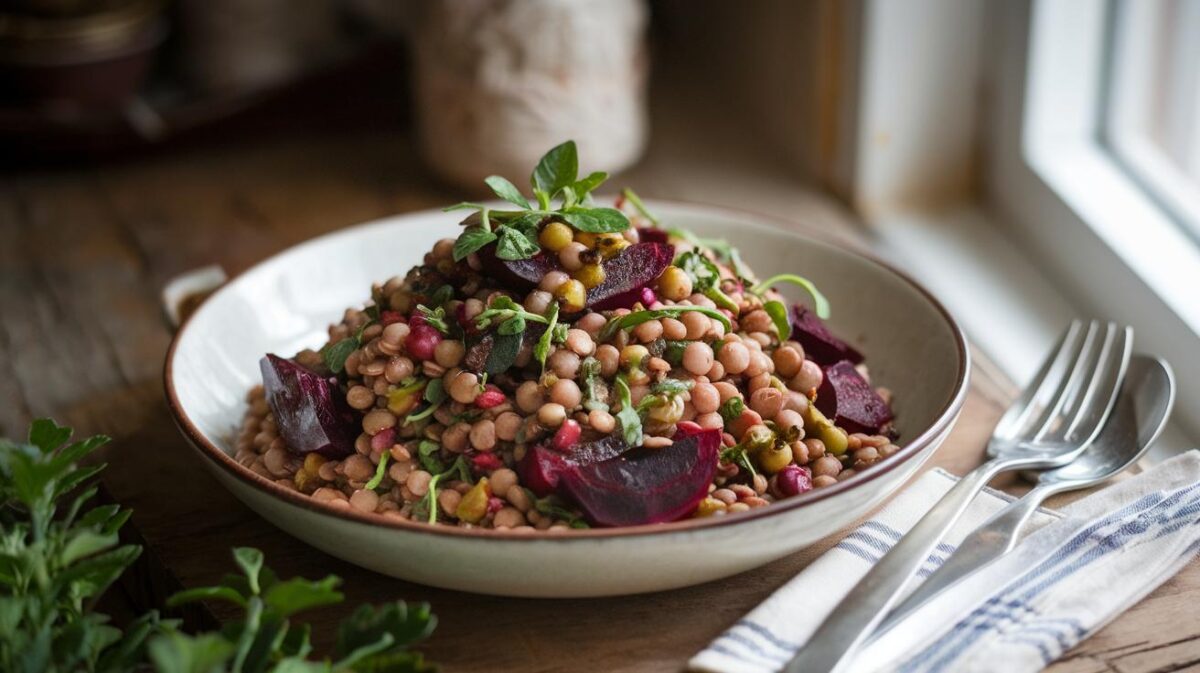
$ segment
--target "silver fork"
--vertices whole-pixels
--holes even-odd
[[[869,635],[896,602],[899,594],[980,490],[995,476],[1005,471],[1059,467],[1077,458],[1098,434],[1114,406],[1128,363],[1132,346],[1132,329],[1111,323],[1074,321],[1060,340],[1057,350],[1048,358],[1029,387],[1001,418],[988,445],[989,460],[962,478],[847,594],[784,669],[788,673],[811,673],[844,671]]]

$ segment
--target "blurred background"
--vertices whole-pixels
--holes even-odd
[[[1200,0],[745,0],[305,0],[0,0],[0,298],[5,316],[32,316],[28,325],[0,334],[0,359],[45,361],[88,345],[45,346],[40,335],[54,328],[54,304],[88,299],[81,313],[121,318],[96,347],[95,387],[156,378],[167,336],[145,317],[156,309],[158,289],[180,272],[216,262],[234,273],[300,240],[363,221],[485,196],[482,177],[499,172],[521,185],[539,155],[567,138],[578,141],[583,170],[607,170],[644,195],[751,209],[878,254],[914,274],[951,307],[986,360],[1019,385],[1070,316],[1095,314],[1135,324],[1141,348],[1168,357],[1180,373],[1184,410],[1200,404],[1200,42]],[[18,376],[0,380],[0,393],[31,397]],[[19,427],[29,410],[0,411],[0,427]],[[53,388],[39,408],[80,396]],[[1197,414],[1183,412],[1184,424],[1200,435]]]

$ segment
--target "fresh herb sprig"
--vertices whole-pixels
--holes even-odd
[[[543,366],[551,343],[561,343],[565,341],[569,325],[557,322],[559,308],[557,302],[551,302],[546,315],[540,315],[527,310],[510,297],[499,294],[475,319],[476,329],[485,330],[494,326],[498,335],[519,335],[525,331],[528,321],[546,325],[547,329],[535,346],[535,355]]]
[[[446,321],[446,315],[445,308],[440,305],[432,309],[424,305],[419,304],[416,311],[422,316],[426,323],[444,335],[448,335],[450,331],[449,325]]]
[[[463,456],[458,456],[448,469],[434,475],[430,480],[427,493],[418,504],[427,514],[427,519],[430,524],[436,524],[438,509],[438,490],[440,481],[445,477],[457,475],[460,481],[472,483],[470,470]]]
[[[609,405],[600,399],[598,385],[602,382],[601,365],[598,359],[593,356],[588,356],[580,363],[580,377],[583,382],[583,407],[590,411],[594,410],[609,411]]]
[[[569,140],[549,150],[541,159],[529,177],[536,204],[529,201],[514,184],[500,176],[490,176],[484,180],[496,196],[516,206],[517,210],[492,210],[484,204],[466,202],[450,206],[444,210],[472,209],[478,214],[467,219],[468,228],[460,235],[453,249],[453,256],[457,262],[495,241],[497,257],[508,261],[531,258],[541,250],[537,240],[538,226],[548,218],[560,220],[583,232],[592,233],[614,233],[624,231],[630,227],[629,219],[617,209],[594,206],[589,195],[608,178],[607,172],[594,172],[582,178],[578,178],[578,154],[575,142]]]
[[[651,223],[652,226],[656,227],[660,226],[660,222],[658,218],[653,215],[647,208],[639,196],[631,188],[623,188],[622,195],[626,201],[633,205],[638,214],[639,214]]]
[[[621,330],[633,328],[640,324],[653,320],[658,320],[664,318],[677,318],[685,312],[698,312],[717,320],[724,326],[727,332],[731,329],[731,323],[728,317],[715,309],[699,306],[670,306],[657,309],[646,309],[611,318],[599,332],[598,341],[603,342],[609,340]]]
[[[541,514],[565,521],[570,528],[579,529],[586,529],[590,527],[584,519],[577,513],[565,507],[557,496],[551,495],[544,498],[538,498],[528,489],[524,489],[535,510]]]
[[[693,291],[698,292],[709,298],[719,307],[735,312],[739,310],[737,303],[720,289],[721,276],[720,271],[714,262],[697,250],[690,250],[682,253],[674,262],[674,266],[678,267],[688,274],[693,283]]]
[[[643,429],[641,419],[636,406],[632,401],[631,391],[624,375],[619,375],[615,380],[615,388],[621,408],[615,416],[621,430],[624,441],[631,447],[641,446],[643,439]]]
[[[681,239],[697,248],[711,251],[719,262],[730,265],[736,275],[743,280],[753,281],[755,277],[751,269],[744,263],[737,248],[724,239],[700,237],[688,230],[680,228],[671,228],[667,230],[669,236]]]
[[[546,361],[553,343],[565,343],[569,324],[558,322],[559,306],[557,302],[551,302],[546,319],[547,328],[539,338],[533,349],[533,355],[542,367],[544,373]]]
[[[781,283],[788,283],[800,286],[808,292],[814,301],[814,310],[820,318],[825,319],[829,318],[830,308],[829,302],[810,280],[795,274],[779,274],[750,287],[747,291],[764,299],[767,292],[775,285]],[[792,329],[788,307],[781,301],[772,299],[764,301],[763,307],[770,317],[777,331],[781,342],[790,339]]]
[[[415,422],[421,421],[432,416],[440,407],[448,397],[444,385],[443,380],[439,378],[433,378],[426,385],[423,394],[423,399],[428,403],[427,407],[419,412],[413,412],[405,418],[403,425]]]

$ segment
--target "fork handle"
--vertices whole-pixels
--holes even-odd
[[[879,624],[896,601],[899,593],[920,568],[945,534],[958,520],[972,500],[993,477],[1002,472],[1029,466],[1029,459],[993,459],[970,472],[945,494],[909,532],[901,538],[849,592],[812,635],[806,644],[784,668],[785,673],[844,672],[875,626]]]

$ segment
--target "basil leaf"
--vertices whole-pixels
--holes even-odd
[[[788,310],[782,302],[774,300],[766,301],[763,308],[771,318],[776,328],[780,342],[786,341],[790,338],[792,329]]]
[[[503,260],[512,261],[530,258],[539,253],[540,249],[535,237],[533,239],[514,228],[505,225],[498,228],[497,257]]]
[[[605,342],[611,339],[620,330],[631,328],[648,321],[666,318],[677,318],[685,312],[700,312],[721,322],[724,326],[727,333],[731,328],[731,323],[725,315],[711,308],[696,306],[672,306],[659,309],[636,311],[609,320],[601,330],[598,338],[598,342]]]
[[[505,226],[516,230],[532,240],[536,242],[539,224],[545,219],[545,215],[538,213],[528,213],[512,219],[505,223]]]
[[[520,192],[516,186],[506,179],[497,175],[487,176],[484,181],[498,197],[521,208],[526,209],[530,209],[530,203]]]
[[[352,352],[358,348],[359,344],[358,340],[352,337],[348,337],[335,343],[327,345],[321,349],[320,354],[325,364],[332,372],[337,373],[341,372],[344,368],[345,361]]]
[[[617,233],[627,230],[630,226],[628,219],[624,214],[614,208],[578,208],[562,213],[561,217],[579,231],[590,233]]]
[[[471,254],[479,250],[497,239],[497,235],[491,231],[487,231],[481,228],[470,228],[461,233],[455,243],[453,250],[453,257],[456,262],[461,261]]]
[[[601,171],[596,171],[574,183],[573,188],[577,195],[580,201],[597,187],[608,179],[608,173]]]
[[[533,355],[542,367],[544,372],[546,360],[550,352],[551,342],[555,335],[559,310],[559,306],[557,302],[552,302],[548,310],[548,327],[539,338],[533,350]]]
[[[564,187],[573,184],[577,178],[578,168],[578,161],[576,144],[573,140],[569,140],[549,150],[540,160],[531,175],[531,186],[535,189],[543,191],[548,197],[552,197]]]
[[[616,414],[616,418],[620,425],[623,439],[631,447],[640,446],[643,440],[643,431],[640,417],[631,398],[631,392],[624,376],[618,376],[615,381],[617,395],[622,409]]]

